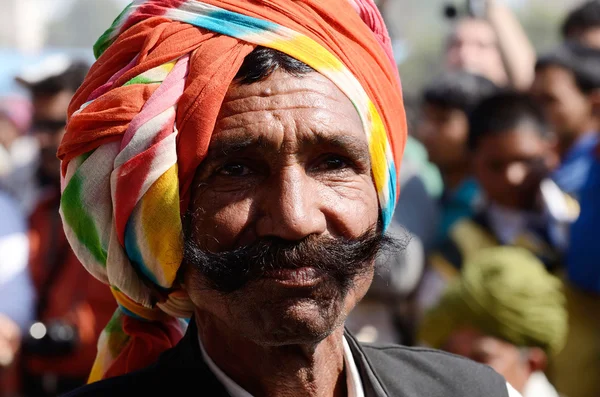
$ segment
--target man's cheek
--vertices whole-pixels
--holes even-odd
[[[196,208],[196,217],[194,221],[193,229],[196,234],[195,238],[199,241],[202,247],[215,252],[233,248],[233,247],[250,222],[251,200],[247,199],[235,202],[223,202],[222,198],[218,200],[214,197],[209,200],[196,200],[195,204],[200,206]]]
[[[330,217],[335,217],[337,221],[345,224],[348,229],[358,233],[351,233],[356,236],[361,234],[376,223],[379,215],[379,206],[376,192],[372,182],[370,179],[367,184],[363,182],[336,186],[328,188],[322,196],[323,206]]]

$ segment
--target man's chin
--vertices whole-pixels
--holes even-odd
[[[342,300],[338,299],[323,300],[312,297],[285,297],[276,302],[265,302],[261,305],[254,308],[248,314],[253,318],[251,322],[254,326],[252,330],[247,330],[247,337],[258,344],[268,346],[279,346],[303,344],[317,344],[329,336],[336,329],[343,324],[345,318]]]

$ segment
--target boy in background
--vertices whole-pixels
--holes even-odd
[[[420,291],[419,304],[422,309],[435,304],[449,281],[459,275],[464,262],[484,248],[508,245],[518,246],[528,249],[542,261],[549,270],[558,269],[561,264],[562,251],[567,247],[567,231],[570,224],[578,215],[578,207],[574,201],[560,190],[548,177],[558,163],[558,157],[553,149],[553,139],[542,112],[532,98],[524,94],[506,92],[496,95],[483,101],[472,113],[470,120],[469,145],[473,162],[474,175],[482,190],[485,205],[473,216],[456,223],[450,231],[449,236],[436,252],[428,258],[430,267],[427,271]]]
[[[439,242],[446,238],[448,232],[455,223],[462,218],[471,216],[479,196],[479,189],[471,174],[471,167],[467,145],[469,128],[468,117],[469,113],[480,101],[496,92],[497,88],[492,82],[482,77],[464,72],[447,72],[436,79],[423,91],[422,118],[417,133],[418,138],[423,142],[429,155],[429,160],[439,168],[444,184],[444,191],[440,202],[441,218],[436,240]]]
[[[557,137],[557,149],[561,159],[561,163],[552,178],[563,190],[578,199],[593,161],[593,150],[599,141],[600,121],[600,50],[584,47],[576,43],[567,43],[539,59],[536,68],[536,76],[530,92],[544,108],[546,114]]]

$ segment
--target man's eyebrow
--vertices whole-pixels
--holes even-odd
[[[233,136],[226,139],[217,140],[210,145],[208,150],[207,157],[222,157],[251,148],[267,149],[270,145],[262,137],[242,136]]]
[[[334,134],[316,131],[308,137],[302,139],[301,145],[304,149],[308,149],[312,146],[325,145],[334,147],[340,149],[358,157],[369,157],[369,147],[366,139],[361,139],[342,132]]]
[[[304,151],[308,151],[318,146],[327,146],[339,149],[361,160],[368,160],[369,156],[369,148],[366,139],[360,139],[342,132],[336,133],[326,133],[315,131],[309,135],[301,138],[300,149]],[[224,139],[218,139],[211,143],[206,157],[216,159],[249,149],[257,149],[263,151],[268,150],[274,152],[278,152],[281,148],[261,136],[256,137],[252,136],[231,136]]]

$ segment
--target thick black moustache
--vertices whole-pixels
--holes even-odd
[[[384,235],[374,228],[355,239],[327,238],[316,236],[310,236],[300,241],[291,242],[277,238],[264,238],[254,243],[234,250],[216,253],[209,252],[200,248],[194,238],[186,238],[184,257],[184,265],[193,267],[201,272],[209,283],[210,288],[225,294],[239,290],[251,282],[261,279],[266,272],[282,269],[291,269],[311,266],[325,273],[336,280],[343,292],[347,291],[356,276],[369,271],[371,263],[381,250],[397,247],[398,243],[392,238]]]

